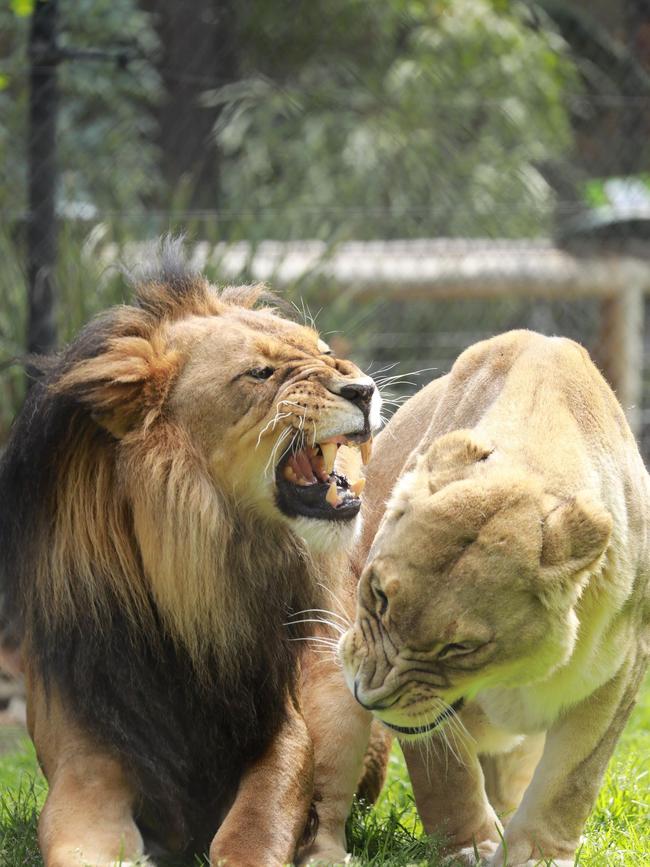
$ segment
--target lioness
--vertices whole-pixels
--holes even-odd
[[[347,682],[356,699],[401,738],[424,827],[447,834],[450,854],[475,864],[474,846],[490,866],[536,864],[541,856],[571,866],[582,829],[597,794],[604,769],[633,705],[646,664],[650,614],[649,479],[620,405],[583,348],[571,341],[518,330],[475,345],[460,356],[450,374],[431,384],[403,407],[380,438],[366,488],[368,505],[385,502],[397,479],[360,581],[356,621],[339,644]],[[366,515],[365,548],[369,545],[384,507]],[[424,750],[417,742],[427,737],[434,745]]]

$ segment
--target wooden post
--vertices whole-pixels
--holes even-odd
[[[605,375],[622,405],[633,433],[637,436],[640,434],[643,387],[644,290],[640,287],[629,287],[603,300],[601,308],[601,323],[598,360]]]

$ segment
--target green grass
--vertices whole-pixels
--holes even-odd
[[[596,805],[587,825],[584,844],[579,854],[578,862],[581,867],[638,867],[650,863],[650,681],[648,681],[611,762]],[[349,844],[363,867],[435,867],[438,863],[439,840],[424,835],[415,810],[410,786],[399,747],[395,745],[391,755],[387,784],[376,806],[369,809],[357,804],[348,825]],[[41,867],[36,838],[37,815],[47,791],[45,782],[39,771],[32,746],[26,740],[21,751],[0,757],[0,867]]]

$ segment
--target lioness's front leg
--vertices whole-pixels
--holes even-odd
[[[213,840],[210,849],[210,864],[228,867],[280,867],[292,861],[297,845],[306,825],[313,792],[313,748],[304,720],[293,703],[289,703],[286,720],[264,755],[244,773],[234,803]]]
[[[552,858],[559,867],[572,867],[584,824],[596,799],[604,772],[619,737],[633,707],[644,669],[644,662],[638,657],[625,665],[616,677],[562,716],[548,731],[544,753],[521,804],[504,833],[508,867],[537,864],[541,858]],[[489,867],[503,867],[506,863],[505,847],[501,844]]]
[[[460,746],[460,756],[451,751],[438,735],[434,735],[432,743],[424,750],[420,744],[403,743],[402,748],[412,784],[417,808],[426,832],[443,834],[446,842],[445,850],[460,860],[464,859],[471,864],[475,864],[475,847],[481,856],[491,856],[496,850],[499,839],[500,823],[485,794],[484,777],[478,757],[466,745]]]

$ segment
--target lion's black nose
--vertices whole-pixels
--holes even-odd
[[[374,385],[366,382],[353,382],[342,385],[339,391],[340,396],[348,400],[357,406],[363,411],[366,412],[369,406],[375,389]]]

